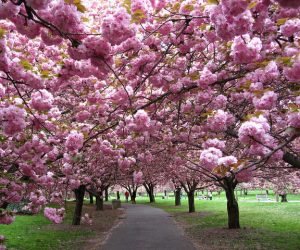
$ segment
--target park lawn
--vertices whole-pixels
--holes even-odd
[[[87,212],[92,216],[94,221],[93,226],[85,225],[75,226],[71,226],[72,216],[74,206],[74,202],[67,202],[66,209],[66,217],[63,224],[59,225],[54,225],[41,214],[35,215],[20,215],[16,216],[16,221],[10,225],[0,225],[0,235],[4,235],[6,238],[5,244],[8,249],[25,250],[37,250],[60,249],[70,249],[74,250],[79,249],[92,249],[93,246],[101,244],[101,241],[104,237],[104,233],[110,229],[117,219],[121,212],[116,210],[94,211],[95,209],[93,205],[85,204],[83,209],[83,213]],[[86,248],[82,248],[83,244]]]
[[[226,229],[227,223],[226,200],[222,194],[211,201],[195,199],[196,213],[192,214],[187,213],[188,209],[187,199],[182,199],[182,206],[178,207],[174,207],[174,198],[163,199],[157,195],[156,203],[150,205],[160,208],[173,215],[179,226],[184,228],[188,236],[194,240],[194,243],[202,247],[199,249],[269,249],[300,250],[300,203],[293,203],[255,202],[255,192],[251,201],[239,199],[240,217],[241,230],[230,230]],[[147,199],[145,197],[137,199],[139,203],[149,204]],[[297,200],[297,196],[289,200]]]

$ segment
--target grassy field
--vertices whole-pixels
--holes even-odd
[[[256,202],[256,194],[262,191],[250,191],[246,197],[242,196],[238,197],[239,201],[241,230],[228,230],[227,227],[226,201],[223,192],[220,196],[213,194],[213,201],[203,200],[196,200],[196,213],[192,214],[187,213],[188,210],[187,199],[182,199],[182,206],[178,207],[174,207],[174,198],[162,199],[160,195],[156,197],[156,202],[153,206],[163,209],[174,216],[174,218],[178,223],[194,241],[198,245],[203,249],[269,249],[300,250],[300,203],[294,202],[287,203],[265,202]],[[288,195],[288,200],[300,200],[300,195]],[[139,197],[138,202],[148,204],[147,197]],[[269,197],[275,200],[275,196],[270,193]]]
[[[59,225],[54,225],[41,214],[29,216],[21,215],[16,216],[16,221],[10,225],[0,225],[0,234],[4,235],[6,238],[5,244],[8,249],[25,250],[37,250],[60,249],[70,249],[74,250],[79,249],[92,249],[92,245],[100,243],[95,241],[101,240],[102,233],[110,229],[114,222],[118,217],[120,212],[116,210],[95,211],[95,207],[85,203],[83,213],[87,212],[92,216],[94,221],[92,226],[87,225],[71,226],[72,215],[74,206],[74,202],[68,202],[66,208],[66,217],[63,224]]]
[[[259,190],[254,191],[248,191],[247,197],[238,192],[238,196],[240,211],[241,230],[229,230],[225,227],[227,226],[226,201],[224,191],[219,195],[213,192],[213,201],[199,200],[195,196],[196,213],[192,214],[187,213],[188,209],[187,204],[187,198],[182,197],[182,206],[175,208],[173,194],[169,193],[167,199],[162,199],[163,194],[159,193],[156,197],[156,202],[153,206],[163,209],[174,216],[174,218],[179,224],[201,249],[268,249],[300,250],[300,202],[277,203],[275,202],[256,202],[256,195],[263,192]],[[52,225],[42,214],[31,216],[17,216],[15,222],[11,225],[0,225],[0,234],[4,235],[7,239],[5,243],[8,249],[27,250],[68,249],[76,250],[91,249],[101,241],[102,233],[110,229],[120,214],[113,210],[95,213],[93,206],[85,205],[84,212],[87,212],[93,216],[94,222],[93,226],[83,225],[76,227],[70,226],[74,204],[73,202],[67,202],[67,215],[63,225]],[[148,197],[144,196],[136,198],[138,203],[148,204]],[[300,201],[300,195],[288,195],[288,201]],[[269,190],[269,198],[275,200],[274,194]],[[198,196],[203,194],[199,191]]]

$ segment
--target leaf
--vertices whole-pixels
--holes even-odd
[[[286,24],[284,23],[289,19],[287,18],[280,18],[282,19],[278,19],[276,24],[279,26],[284,25],[282,24]]]
[[[188,75],[190,79],[194,81],[199,80],[200,76],[199,72],[196,71]]]
[[[131,13],[131,0],[124,0],[123,2],[123,6],[127,11],[130,15]]]
[[[182,3],[176,2],[172,8],[173,13],[174,12],[178,12],[180,8],[181,4]]]
[[[29,61],[25,60],[21,60],[20,63],[23,67],[25,70],[32,70],[33,68],[33,67]]]
[[[284,64],[284,65],[288,66],[292,66],[293,65],[292,60],[292,58],[290,57],[280,57],[276,59],[278,60],[277,61]]]
[[[86,11],[86,7],[81,3],[81,0],[65,0],[66,3],[71,4],[76,6],[78,11],[84,13]]]
[[[259,2],[254,1],[252,2],[248,5],[247,9],[251,10],[251,9],[256,7],[258,3]]]
[[[40,73],[43,79],[44,78],[51,78],[50,75],[51,72],[47,70],[43,70],[41,71],[40,72]]]
[[[207,3],[211,5],[218,5],[219,3],[219,1],[217,0],[207,0]]]
[[[135,11],[132,15],[132,22],[137,23],[142,22],[140,21],[146,18],[146,16],[143,10],[139,9]]]
[[[271,62],[269,60],[265,60],[261,62],[257,62],[256,65],[259,67],[265,67]]]
[[[0,29],[0,39],[3,39],[6,33],[6,30],[1,28]]]
[[[298,112],[300,109],[297,104],[293,103],[292,103],[288,105],[291,112]]]
[[[2,142],[6,141],[6,137],[4,135],[0,134],[0,142]]]
[[[190,12],[194,10],[194,6],[192,4],[188,4],[184,6],[184,10],[189,11],[190,11]]]

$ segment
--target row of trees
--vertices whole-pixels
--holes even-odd
[[[234,190],[238,184],[259,179],[282,183],[291,178],[299,185],[300,153],[300,102],[299,91],[300,69],[299,42],[300,22],[298,1],[252,0],[182,0],[83,1],[67,0],[1,0],[0,5],[0,157],[0,223],[11,224],[15,215],[7,209],[9,204],[27,200],[30,211],[38,212],[48,203],[62,204],[69,190],[75,193],[77,203],[73,224],[80,224],[82,201],[85,190],[99,198],[100,205],[103,191],[109,186],[117,184],[127,188],[134,200],[138,186],[143,184],[153,201],[153,191],[156,185],[172,181],[177,191],[182,187],[192,198],[196,189],[211,186],[221,188],[226,192],[229,228],[239,228],[239,212]],[[46,208],[45,215],[54,222],[62,222],[63,210]],[[190,211],[194,210],[191,198]]]

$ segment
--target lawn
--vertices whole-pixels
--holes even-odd
[[[287,250],[300,249],[300,203],[294,202],[287,203],[261,202],[256,202],[256,194],[260,194],[262,191],[250,191],[247,196],[239,196],[240,220],[242,229],[238,230],[229,230],[225,227],[227,223],[226,202],[223,192],[221,195],[213,194],[213,201],[195,199],[196,213],[192,214],[187,213],[188,210],[187,199],[182,198],[182,206],[178,207],[174,207],[174,198],[162,199],[159,194],[156,198],[156,202],[153,206],[163,209],[174,216],[180,227],[183,227],[188,235],[193,238],[194,242],[202,247],[201,249],[282,249]],[[300,195],[288,195],[288,200],[300,200]],[[139,197],[138,202],[148,204],[147,197]],[[272,193],[268,197],[275,199]]]
[[[89,249],[93,249],[88,247],[89,242],[94,245],[100,243],[95,241],[94,237],[99,241],[103,233],[110,229],[114,222],[118,217],[120,211],[114,210],[96,211],[93,205],[85,204],[83,212],[87,212],[93,216],[94,225],[90,226],[89,225],[71,226],[72,215],[74,206],[74,202],[67,202],[66,211],[66,217],[62,225],[54,225],[41,214],[29,216],[27,215],[22,216],[20,215],[16,216],[16,221],[10,225],[0,225],[0,234],[4,235],[6,238],[5,244],[8,249],[25,250],[37,250],[60,249],[83,249],[82,246],[85,245]]]

